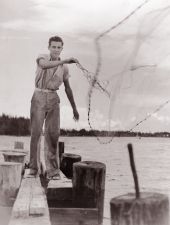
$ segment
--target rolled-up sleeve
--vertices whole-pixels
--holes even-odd
[[[37,64],[39,67],[39,60],[42,59],[46,59],[48,57],[44,54],[42,54],[38,55],[38,57],[36,59]]]

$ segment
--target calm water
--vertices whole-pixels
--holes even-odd
[[[148,191],[165,193],[170,195],[170,139],[166,138],[143,138],[139,139],[135,138],[115,138],[111,144],[104,145],[100,144],[94,137],[61,137],[60,140],[65,142],[65,152],[79,154],[82,156],[82,160],[89,160],[102,162],[106,164],[106,177],[105,192],[104,225],[110,224],[110,211],[109,213],[110,208],[109,203],[110,199],[116,196],[128,193],[134,191],[133,179],[132,176],[129,163],[129,158],[127,148],[127,143],[132,143],[134,147],[135,159],[139,179],[140,187],[141,191]],[[0,150],[6,150],[13,149],[14,143],[16,141],[23,141],[25,146],[24,148],[29,150],[30,137],[20,137],[0,136]]]

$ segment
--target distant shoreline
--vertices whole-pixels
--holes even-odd
[[[136,132],[122,131],[120,130],[116,131],[96,130],[90,130],[82,129],[78,130],[72,129],[73,130],[67,129],[62,129],[61,127],[60,131],[60,135],[63,136],[73,136],[96,137],[94,136],[101,137],[139,137],[137,138],[146,137],[164,137],[168,138],[170,137],[170,133],[165,131],[166,132],[152,132],[154,133],[148,132]],[[30,122],[29,118],[19,117],[13,117],[8,115],[2,114],[0,117],[0,135],[20,136],[30,136]]]
[[[84,129],[78,130],[69,130],[61,129],[60,136],[67,137],[103,137],[135,137],[140,139],[141,138],[145,137],[162,138],[170,138],[170,133],[166,132],[146,133],[136,132],[120,131],[112,131],[114,132],[100,131],[96,130],[94,131],[92,130],[88,131]],[[13,136],[20,137],[18,136],[28,137],[31,135],[29,134],[25,135],[21,133],[12,133],[14,134],[2,133],[1,131],[0,136]],[[44,135],[43,133],[42,135]]]

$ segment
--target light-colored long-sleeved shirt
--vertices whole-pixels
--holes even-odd
[[[50,61],[51,59],[50,55],[46,54],[40,54],[37,58],[37,66],[35,82],[35,86],[36,88],[54,90],[58,90],[60,85],[67,79],[69,78],[69,76],[68,67],[64,64],[65,65],[60,65],[56,67],[48,69],[42,69],[39,65],[39,60],[41,59],[45,59]]]

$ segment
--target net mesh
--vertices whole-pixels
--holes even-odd
[[[97,65],[93,73],[89,71],[80,64],[77,65],[89,82],[88,101],[88,122],[91,129],[96,130],[105,130],[109,132],[114,130],[139,131],[149,131],[162,129],[159,127],[154,127],[154,122],[161,110],[167,106],[170,101],[168,97],[169,95],[169,86],[170,78],[169,74],[170,44],[169,38],[170,34],[170,5],[168,1],[156,1],[160,3],[151,10],[152,0],[145,1],[119,22],[96,37],[95,42],[97,57]],[[113,136],[107,140],[104,143],[112,142]],[[166,118],[164,114],[162,118]],[[152,117],[153,121],[150,121]]]

